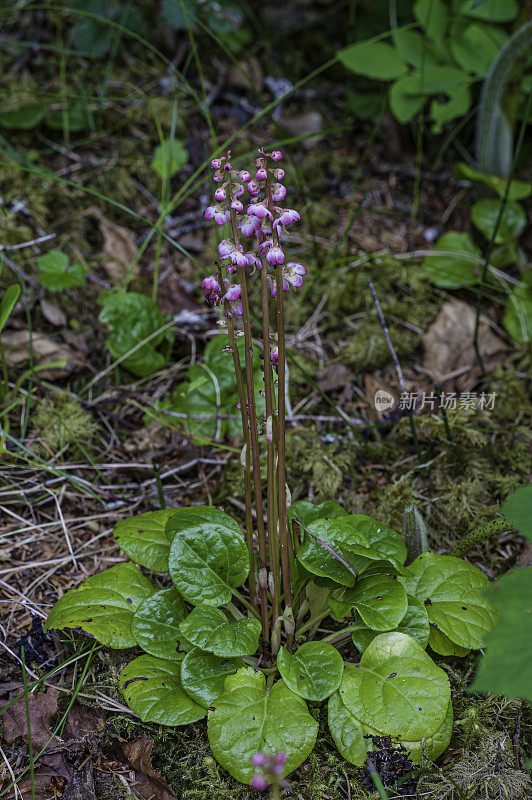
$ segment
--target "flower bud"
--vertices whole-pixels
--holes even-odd
[[[271,195],[274,202],[282,202],[286,196],[287,190],[283,185],[279,183],[272,184],[272,193]]]
[[[281,151],[277,150],[275,150],[271,152],[270,157],[273,161],[278,161],[282,159],[283,157]]]
[[[240,180],[245,183],[249,182],[252,178],[252,177],[251,173],[247,170],[243,170],[238,173],[239,177]]]
[[[257,767],[261,767],[266,765],[269,761],[269,757],[266,753],[258,752],[253,755],[251,760],[253,765]]]
[[[239,213],[243,212],[243,205],[240,200],[236,199],[233,199],[231,203],[231,208]]]
[[[285,257],[281,247],[273,245],[268,251],[266,255],[266,260],[269,265],[272,266],[282,265],[285,261]]]
[[[248,194],[253,197],[257,196],[259,193],[259,186],[256,180],[252,180],[248,182],[247,187]]]
[[[221,187],[217,188],[214,194],[214,198],[219,202],[224,201],[226,198],[226,192],[225,188]]]
[[[221,169],[222,165],[222,160],[218,158],[217,159],[213,159],[211,162],[211,167],[213,170],[217,170]]]
[[[257,170],[256,175],[255,177],[257,181],[265,181],[267,178],[267,172],[265,167],[262,167]]]
[[[268,787],[268,781],[266,777],[261,775],[254,775],[251,780],[251,788],[258,791],[265,791]]]

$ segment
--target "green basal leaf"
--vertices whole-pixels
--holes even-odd
[[[415,117],[421,110],[425,102],[425,97],[419,93],[419,78],[415,75],[410,74],[403,77],[393,83],[390,89],[388,99],[391,112],[400,124],[405,124]]]
[[[357,536],[362,534],[366,540],[372,553],[366,556],[374,560],[387,560],[396,567],[403,565],[407,556],[406,546],[400,534],[391,528],[380,523],[368,515],[358,514],[352,514],[345,518],[341,518],[338,523],[339,528],[347,533],[344,542],[344,547],[351,552],[356,552],[361,555],[366,553],[358,548],[357,538],[353,539],[350,531],[356,532]]]
[[[81,629],[106,646],[119,649],[135,646],[136,641],[131,632],[131,623],[133,615],[141,603],[156,592],[155,586],[132,564],[128,562],[119,564],[103,572],[88,578],[79,588],[70,590],[59,599],[48,616],[44,630],[70,628]]]
[[[359,665],[362,675],[359,694],[364,723],[410,742],[433,735],[445,720],[450,700],[450,690],[447,674],[435,665],[423,649],[413,641],[419,649],[414,655],[383,657],[380,663],[374,657],[380,646],[380,636],[374,639],[363,654]],[[384,634],[384,636],[404,636],[404,634]]]
[[[532,270],[524,274],[522,281],[510,293],[507,298],[503,321],[506,329],[513,339],[519,344],[523,344],[532,341]]]
[[[471,94],[468,84],[462,84],[447,91],[444,100],[436,96],[432,101],[430,107],[430,114],[433,120],[433,124],[430,129],[433,134],[438,135],[442,133],[444,124],[459,117],[464,116],[471,106]]]
[[[183,688],[194,701],[205,708],[209,708],[213,703],[223,692],[225,679],[228,675],[235,674],[239,668],[243,667],[244,663],[241,658],[224,658],[205,652],[198,648],[194,648],[184,657],[181,667],[181,680]]]
[[[37,126],[43,117],[44,111],[44,106],[40,103],[32,103],[23,105],[16,109],[3,111],[0,112],[0,125],[8,129],[13,129],[28,130]]]
[[[409,30],[393,29],[392,34],[393,42],[404,61],[418,69],[422,69],[425,66],[437,64],[437,56],[425,38],[417,31]]]
[[[343,533],[338,531],[337,520],[319,519],[304,528],[304,541],[297,554],[297,559],[311,574],[332,580],[337,584],[348,586],[354,586],[359,572],[370,563],[368,558],[359,558],[355,555],[346,553],[341,546],[345,537]],[[352,531],[352,539],[358,541],[367,548],[366,540],[363,534],[356,534]]]
[[[164,572],[168,570],[168,561],[170,548],[165,530],[167,521],[176,513],[177,509],[170,508],[153,512],[148,512],[125,519],[118,523],[114,530],[114,535],[120,548],[135,562],[155,572]]]
[[[508,38],[508,34],[502,29],[497,26],[473,23],[456,31],[450,37],[449,44],[453,58],[463,69],[479,77],[485,77],[493,61],[501,48]]]
[[[179,626],[180,632],[195,646],[221,657],[236,657],[253,655],[258,648],[261,631],[261,623],[255,617],[229,621],[221,610],[208,605],[201,605],[194,608],[185,620]]]
[[[444,36],[448,21],[448,9],[443,0],[416,0],[413,7],[415,17],[424,29],[427,37],[435,42],[440,42]]]
[[[505,196],[508,179],[504,177],[484,173],[476,169],[464,162],[459,162],[454,168],[457,177],[463,177],[474,182],[479,182],[491,188],[498,194],[501,199]],[[512,180],[509,187],[507,200],[513,201],[527,198],[532,193],[532,184],[527,182]]]
[[[470,650],[469,648],[462,647],[453,642],[440,630],[432,623],[430,626],[429,644],[432,650],[442,656],[451,656],[464,657],[469,654]]]
[[[476,677],[469,690],[477,692],[489,692],[495,694],[503,694],[510,698],[524,698],[532,701],[532,567],[523,567],[503,576],[490,586],[487,594],[500,616],[500,621],[484,640],[485,654],[481,657]]]
[[[483,596],[482,591],[488,584],[488,579],[480,570],[459,558],[426,552],[420,555],[406,568],[407,574],[398,577],[408,593],[414,595],[425,605],[431,625],[431,630],[436,627],[455,644],[467,649],[480,649],[484,635],[491,630],[497,619],[495,609]]]
[[[183,166],[188,162],[189,156],[187,149],[181,141],[174,139],[173,141],[169,140],[165,140],[162,145],[156,146],[152,163],[152,167],[158,176],[162,179],[168,179],[174,176],[179,170]]]
[[[416,598],[411,595],[407,595],[408,606],[405,615],[395,629],[396,632],[404,633],[410,636],[414,639],[425,649],[429,640],[429,624],[427,611],[423,604]],[[379,631],[373,630],[358,619],[352,629],[352,636],[354,644],[360,652],[364,651],[378,634],[379,636]]]
[[[501,220],[494,240],[495,244],[503,244],[510,240],[519,236],[526,226],[527,222],[526,214],[522,206],[517,202],[509,201],[505,205]],[[488,240],[492,239],[503,201],[492,199],[483,199],[475,203],[471,210],[471,218],[473,223]]]
[[[181,661],[184,648],[179,635],[179,625],[186,617],[188,613],[182,598],[175,589],[171,588],[157,592],[145,600],[137,609],[131,621],[131,631],[137,643],[145,652],[162,659]]]
[[[172,513],[166,523],[166,537],[169,542],[172,542],[177,533],[202,523],[217,523],[233,530],[236,536],[242,537],[241,529],[237,522],[229,515],[217,508],[210,506],[195,506],[177,509],[171,509]]]
[[[220,606],[230,602],[232,595],[232,590],[245,582],[249,571],[248,553],[242,532],[223,524],[207,522],[196,524],[176,533],[170,548],[169,569],[172,580],[181,595],[190,603]]]
[[[530,483],[520,487],[513,494],[506,498],[501,508],[502,513],[519,531],[523,536],[532,541],[532,484]]]
[[[428,758],[433,761],[439,757],[448,748],[451,738],[453,730],[453,709],[452,704],[450,701],[446,716],[442,724],[435,733],[418,741],[409,741],[401,738],[399,741],[409,752],[410,760],[415,764],[421,764],[423,760]]]
[[[475,244],[468,233],[450,231],[439,238],[433,249],[433,254],[426,256],[423,262],[423,268],[435,285],[444,288],[456,288],[473,284],[479,281],[478,270],[481,259],[481,251]]]
[[[470,17],[495,23],[496,22],[502,23],[511,21],[515,19],[519,12],[519,5],[517,0],[487,0],[487,2],[480,4],[474,0],[466,0],[461,5],[459,9],[460,14]]]
[[[181,664],[175,661],[164,660],[148,655],[143,655],[135,659],[122,670],[119,681],[119,687],[129,707],[139,716],[142,721],[171,726],[188,724],[199,720],[205,716],[206,712],[204,708],[193,701],[182,688],[180,676]]]
[[[330,696],[328,704],[328,725],[334,741],[341,755],[350,763],[360,767],[365,763],[368,751],[372,749],[371,740],[364,738],[366,732],[364,727],[343,702],[343,696],[339,689]],[[351,684],[352,680],[353,665],[347,663],[342,684],[343,690],[351,693],[358,690],[358,684],[355,689]]]
[[[19,284],[12,284],[5,289],[0,302],[0,332],[2,331],[20,295],[21,291]]]
[[[65,109],[60,109],[48,112],[45,117],[45,124],[52,129],[63,130],[67,125],[69,131],[77,133],[89,130],[95,128],[94,119],[89,105],[83,100],[79,100]]]
[[[391,45],[381,42],[363,42],[348,46],[338,52],[338,57],[342,64],[354,73],[378,80],[391,80],[399,78],[406,73],[407,67],[399,52]]]
[[[249,784],[254,770],[250,760],[256,752],[265,752],[273,755],[280,751],[286,753],[285,775],[289,774],[303,763],[313,749],[317,736],[318,724],[309,713],[305,701],[290,690],[281,679],[267,691],[264,674],[245,667],[226,679],[223,693],[214,704],[214,708],[209,711],[208,726],[209,743],[216,759],[235,779]]]
[[[314,504],[308,501],[301,500],[294,503],[290,506],[289,513],[289,517],[291,521],[299,521],[303,526],[307,526],[311,523],[323,518],[330,519],[335,519],[339,517],[348,516],[348,512],[345,511],[341,505],[333,501],[326,501],[320,504]]]
[[[362,577],[353,588],[348,589],[344,592],[339,604],[335,606],[333,598],[329,602],[335,616],[343,618],[354,608],[358,611],[364,623],[373,630],[382,631],[394,630],[405,615],[408,604],[406,592],[402,585],[388,575],[380,574],[367,577]],[[336,611],[344,611],[340,616]]]
[[[326,699],[339,687],[344,667],[343,659],[337,650],[331,644],[320,642],[309,642],[304,644],[292,655],[284,646],[279,651],[277,658],[277,667],[287,686],[296,694],[308,700],[319,701]]]
[[[77,286],[85,285],[86,281],[86,276],[84,267],[80,263],[69,264],[68,256],[64,253],[58,250],[52,250],[44,255],[38,257],[37,262],[39,269],[39,279],[42,284],[51,291],[55,291],[67,289]]]

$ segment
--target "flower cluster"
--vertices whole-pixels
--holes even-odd
[[[252,765],[261,770],[252,777],[251,784],[251,788],[260,791],[266,790],[271,783],[284,788],[288,787],[288,782],[281,778],[285,768],[287,757],[284,752],[280,752],[274,755],[258,752],[252,756]]]
[[[277,150],[267,153],[261,148],[255,162],[255,176],[247,170],[234,170],[230,161],[230,151],[223,157],[214,159],[211,163],[214,183],[218,185],[213,196],[216,202],[205,210],[204,216],[222,226],[229,222],[231,227],[231,236],[222,240],[218,246],[219,257],[217,274],[206,277],[202,282],[202,288],[209,306],[225,305],[227,315],[242,315],[241,284],[233,282],[232,277],[239,269],[281,267],[283,290],[298,289],[302,284],[306,269],[302,264],[295,262],[286,262],[282,241],[288,227],[301,219],[297,210],[284,208],[279,205],[286,197],[286,187],[280,182],[284,176],[284,170],[275,164],[283,158],[281,152]],[[275,275],[268,274],[268,282],[271,296],[275,298],[277,291],[277,281]],[[245,208],[242,199],[247,192],[250,201]],[[246,253],[242,241],[250,240]]]

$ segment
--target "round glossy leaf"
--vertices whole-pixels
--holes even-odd
[[[338,57],[342,64],[356,74],[379,80],[390,80],[399,78],[406,73],[407,67],[398,50],[388,44],[381,42],[363,42],[351,45],[338,52]]]
[[[316,740],[318,724],[309,713],[305,701],[290,690],[282,680],[275,683],[271,689],[267,691],[265,678],[263,674],[250,668],[245,668],[226,678],[224,692],[216,701],[208,716],[208,733],[210,746],[217,761],[237,780],[249,784],[254,770],[250,760],[257,751],[274,755],[279,752],[287,753],[284,775],[289,774],[304,762],[312,750]]]
[[[479,569],[459,558],[426,552],[420,555],[407,568],[407,574],[399,576],[399,580],[403,585],[409,594],[416,596],[425,606],[432,629],[436,627],[455,644],[467,649],[479,649],[486,633],[492,629],[497,619],[497,615],[494,608],[484,596],[482,590],[488,586],[488,579]]]
[[[459,646],[453,642],[440,630],[431,623],[430,628],[429,645],[434,652],[440,655],[447,656],[451,656],[464,657],[469,654],[470,649]]]
[[[422,109],[425,102],[425,97],[418,92],[419,83],[419,79],[410,75],[407,75],[394,82],[390,89],[388,97],[391,111],[399,123],[404,124],[414,118],[418,112]]]
[[[526,226],[527,218],[523,208],[518,202],[508,201],[505,206],[494,240],[496,244],[501,244],[519,236]],[[502,201],[494,199],[483,199],[474,204],[471,210],[471,218],[473,223],[489,241],[492,237],[499,217]]]
[[[180,625],[180,632],[195,646],[220,657],[236,657],[253,655],[258,647],[261,630],[261,624],[255,617],[229,621],[221,610],[210,606],[203,605],[196,607]]]
[[[282,647],[277,655],[277,667],[287,686],[296,694],[308,700],[319,701],[326,699],[339,687],[342,676],[344,665],[342,657],[331,644],[319,642],[309,642],[299,647],[295,654],[291,654],[286,648]]]
[[[148,512],[120,521],[114,530],[114,534],[121,549],[137,563],[155,572],[164,572],[168,570],[169,545],[165,531],[165,527],[168,520],[177,510],[170,508],[153,512]]]
[[[232,589],[243,584],[247,577],[249,570],[248,553],[243,533],[225,525],[210,522],[197,524],[180,531],[176,534],[170,548],[169,569],[172,580],[181,595],[190,603],[217,606],[223,605],[231,600]]]
[[[239,668],[244,666],[242,658],[222,658],[194,647],[183,659],[181,667],[181,680],[183,688],[194,701],[205,708],[209,708],[212,704],[223,692],[225,679],[228,675],[235,674]]]
[[[121,671],[119,683],[120,689],[129,707],[145,722],[152,722],[171,726],[188,724],[196,721],[205,716],[205,709],[193,701],[182,688],[180,677],[181,663],[159,659],[149,655],[144,655],[135,659]]]
[[[336,691],[329,699],[328,706],[328,725],[334,741],[340,753],[348,762],[357,766],[361,766],[365,763],[368,751],[371,747],[370,740],[364,738],[365,731],[361,722],[352,714],[344,703],[340,691]],[[346,685],[350,677],[346,676]]]
[[[217,523],[233,530],[238,537],[241,537],[241,529],[237,522],[230,516],[219,509],[212,506],[194,506],[177,509],[172,509],[173,512],[166,522],[166,536],[169,542],[172,542],[178,532],[194,527],[202,523]]]
[[[442,134],[444,124],[458,117],[465,115],[469,109],[471,104],[471,96],[469,85],[464,83],[449,90],[442,96],[437,96],[431,101],[430,110],[430,115],[433,120],[433,124],[431,128],[431,132],[437,135]]]
[[[131,631],[137,643],[145,652],[162,659],[181,661],[182,657],[183,644],[180,640],[179,629],[179,623],[183,621],[188,613],[182,598],[175,589],[171,588],[156,593],[143,602],[138,608],[133,616],[131,623]]]
[[[361,578],[352,589],[347,589],[344,593],[342,600],[351,609],[356,608],[365,624],[374,630],[381,631],[393,630],[405,616],[408,604],[406,591],[402,585],[385,573]]]
[[[442,724],[446,715],[450,699],[450,692],[447,674],[427,658],[397,657],[388,658],[385,663],[375,666],[366,661],[360,664],[363,673],[360,688],[360,699],[364,709],[362,721],[380,730],[385,730],[393,736],[399,735],[408,740],[417,740],[433,734]],[[369,647],[361,658],[369,652]]]
[[[320,519],[305,526],[303,544],[297,554],[297,559],[311,574],[332,580],[337,584],[348,586],[354,586],[358,574],[370,561],[366,558],[359,558],[355,555],[346,554],[342,546],[346,537],[345,531],[339,531],[338,522],[345,517],[341,517],[335,520]],[[351,532],[350,541],[359,543],[367,549],[367,543],[364,535]]]
[[[333,501],[326,501],[320,504],[314,504],[308,501],[301,500],[294,503],[290,506],[289,515],[291,521],[295,520],[300,522],[303,526],[307,526],[311,523],[322,518],[333,519],[349,515],[341,505]]]
[[[400,743],[409,751],[410,760],[415,764],[421,764],[425,757],[433,761],[439,757],[447,748],[450,742],[453,730],[453,708],[450,701],[446,716],[440,728],[430,737],[425,737],[418,741],[410,741],[399,738]]]
[[[478,279],[477,271],[481,260],[481,251],[474,243],[469,234],[451,231],[438,238],[431,254],[424,258],[423,267],[433,284],[442,288],[456,288],[476,283]]]
[[[81,629],[106,646],[118,649],[136,646],[136,641],[131,632],[131,621],[136,610],[142,602],[156,592],[155,586],[134,565],[126,561],[89,578],[78,588],[70,590],[60,598],[48,616],[44,630],[70,628]]]
[[[423,604],[416,598],[407,594],[408,605],[406,613],[394,631],[397,632],[407,634],[420,644],[422,648],[426,648],[429,640],[429,624],[427,611]],[[371,629],[360,620],[357,620],[352,629],[352,636],[354,644],[360,652],[363,652],[380,632]]]
[[[392,564],[402,565],[406,559],[406,547],[400,534],[391,528],[380,523],[368,515],[358,514],[351,514],[346,518],[342,518],[337,524],[348,533],[343,542],[343,546],[350,551],[363,553],[357,549],[357,542],[359,535],[363,536],[372,552],[368,557],[375,559],[390,560]],[[353,540],[351,532],[355,532],[356,536]]]

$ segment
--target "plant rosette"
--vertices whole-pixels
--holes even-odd
[[[363,514],[348,515],[338,504],[298,502],[291,507],[291,526],[302,534],[292,590],[307,598],[300,608],[296,625],[297,648],[285,641],[274,658],[261,637],[261,623],[245,585],[250,570],[245,536],[237,521],[219,509],[206,506],[148,512],[120,522],[114,532],[120,546],[136,563],[124,562],[94,576],[60,598],[48,616],[45,629],[74,629],[115,650],[137,647],[144,651],[123,668],[118,683],[127,704],[143,721],[172,726],[188,724],[206,717],[210,746],[217,760],[235,779],[248,784],[253,776],[252,755],[286,753],[283,776],[302,765],[314,747],[318,725],[308,704],[328,702],[329,728],[341,755],[353,764],[363,765],[373,736],[389,735],[407,748],[415,764],[425,754],[434,759],[448,746],[453,722],[448,678],[425,651],[427,643],[437,655],[462,655],[479,646],[496,621],[496,612],[483,595],[488,580],[481,571],[461,559],[425,552],[405,568],[406,548],[399,533]],[[168,588],[158,589],[136,564],[155,573],[169,572]],[[320,621],[329,616],[338,632],[319,640]],[[340,650],[347,644],[347,659],[354,653],[353,642],[362,655],[358,665],[345,660]]]

